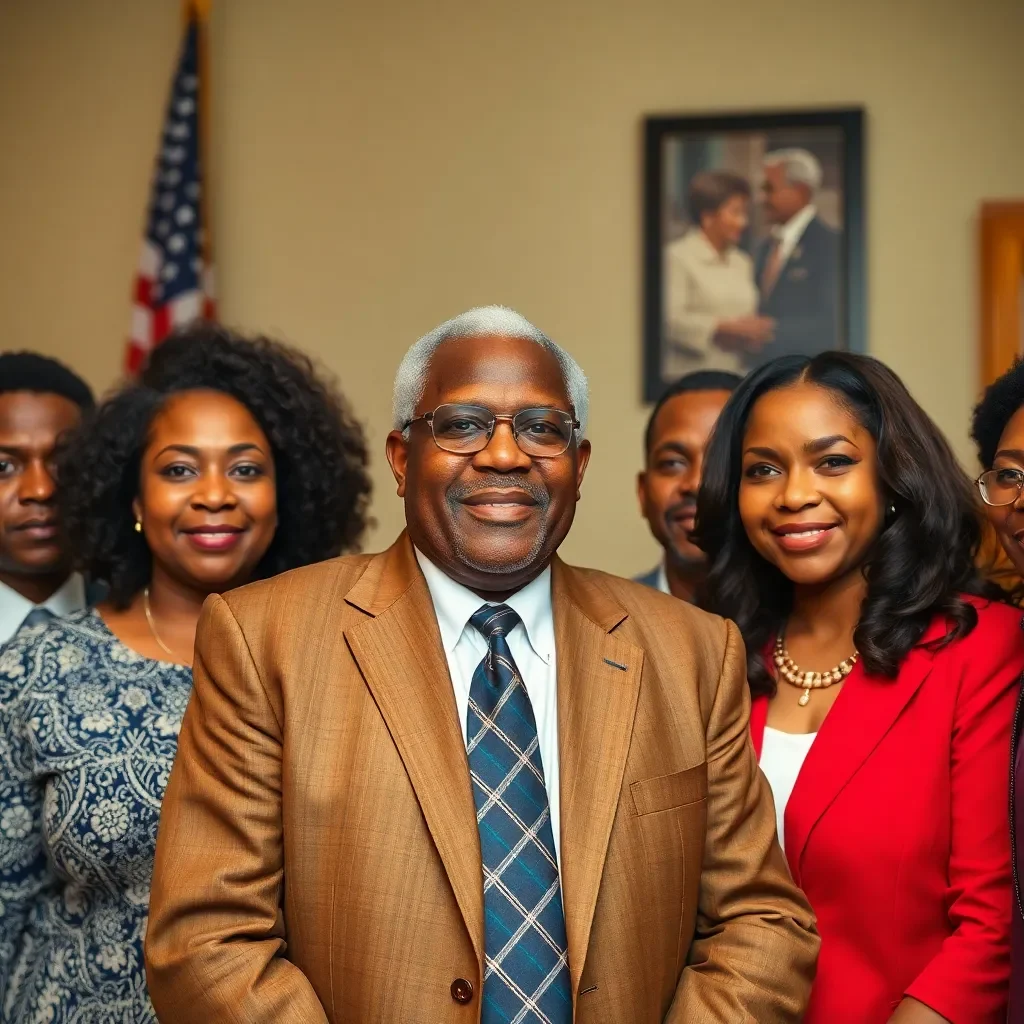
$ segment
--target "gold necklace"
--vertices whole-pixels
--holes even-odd
[[[824,672],[802,671],[790,658],[781,634],[777,637],[774,647],[773,660],[779,676],[788,683],[804,690],[798,702],[799,706],[807,706],[812,689],[827,688],[845,679],[851,672],[858,659],[857,651],[833,668]]]
[[[154,618],[151,610],[149,585],[144,588],[143,594],[144,602],[144,611],[148,626],[154,639],[163,652],[173,659],[177,660],[177,656],[164,642],[159,635],[156,628]]]

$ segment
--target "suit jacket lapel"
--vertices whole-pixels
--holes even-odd
[[[557,655],[560,797],[561,877],[574,1000],[582,973],[613,820],[617,808],[637,704],[643,660],[643,650],[609,633],[627,616],[625,611],[583,575],[555,558],[553,565],[553,602]]]
[[[484,958],[483,886],[479,837],[464,740],[447,665],[428,588],[416,562],[411,543],[404,533],[390,550],[374,559],[345,600],[373,616],[345,631],[345,637],[396,744],[457,899],[481,966]]]
[[[785,847],[795,881],[799,886],[803,860],[810,835],[818,821],[886,734],[927,676],[931,667],[931,654],[919,646],[911,651],[894,680],[868,676],[859,664],[843,685],[843,689],[826,718],[804,762],[786,809],[785,822]]]

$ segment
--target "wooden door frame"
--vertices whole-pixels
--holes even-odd
[[[1021,322],[1021,297],[1024,280],[1024,201],[983,202],[980,217],[980,368],[982,388],[986,387],[1011,366],[1015,358],[1024,351]]]

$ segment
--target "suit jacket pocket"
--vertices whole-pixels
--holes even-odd
[[[634,814],[639,816],[666,810],[704,800],[707,795],[707,764],[703,762],[696,766],[668,775],[633,782],[629,787],[634,807]]]

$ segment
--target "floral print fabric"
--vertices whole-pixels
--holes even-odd
[[[143,658],[117,640],[93,610],[20,631],[0,653],[0,1020],[14,1024],[146,1024],[157,1021],[146,992],[143,953],[152,867],[161,801],[176,751],[178,730],[191,692],[191,672],[187,668]]]

